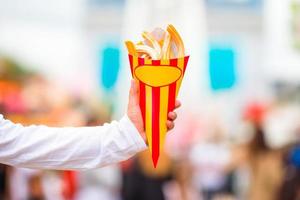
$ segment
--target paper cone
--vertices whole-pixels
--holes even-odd
[[[144,122],[145,130],[152,157],[153,164],[156,168],[159,157],[160,151],[163,147],[167,130],[166,124],[168,112],[172,111],[175,107],[175,102],[185,71],[189,57],[189,56],[175,59],[161,60],[153,60],[129,55],[129,58],[132,76],[136,80],[138,81],[140,90],[140,107]]]

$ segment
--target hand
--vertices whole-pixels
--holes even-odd
[[[139,105],[139,94],[138,83],[137,85],[136,81],[132,80],[131,82],[131,86],[129,96],[129,101],[128,105],[127,114],[129,118],[135,126],[141,135],[144,139],[146,142],[146,136],[143,121],[141,111]],[[177,117],[177,114],[174,112],[169,112],[168,115],[168,119],[166,124],[168,131],[173,129],[174,127],[174,121]],[[175,104],[175,108],[179,108],[181,105],[182,104],[178,101],[176,101]]]

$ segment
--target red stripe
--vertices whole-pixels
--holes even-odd
[[[129,54],[129,59],[131,72],[133,78],[133,57],[130,55]]]
[[[189,58],[189,56],[185,56],[187,57],[184,57],[184,65],[183,74],[184,76],[185,72]]]
[[[172,83],[169,87],[169,97],[168,112],[172,112],[173,111],[175,107],[176,95],[176,82]]]
[[[140,58],[139,56],[138,61],[138,66],[144,65],[144,58]]]
[[[145,117],[146,103],[145,84],[140,81],[139,82],[140,94],[139,103],[143,119],[144,123],[144,127],[145,125]],[[142,58],[138,58],[138,66],[143,65],[144,65],[144,59]]]
[[[152,60],[152,65],[160,65],[160,60]]]
[[[168,99],[169,97],[168,112],[169,112],[173,111],[175,107],[176,95],[176,82],[172,83],[169,87],[169,94]],[[177,66],[178,60],[176,59],[171,59],[170,61],[170,65],[173,66]]]
[[[139,86],[140,91],[139,106],[140,104],[141,113],[143,118],[144,126],[145,128],[145,115],[146,101],[145,86],[145,84],[141,82],[139,84],[140,88]]]
[[[177,59],[171,59],[170,62],[170,66],[177,66]]]
[[[159,120],[160,100],[160,88],[158,87],[153,87],[152,90],[152,158],[155,169],[156,168],[160,152],[160,143],[159,138],[160,140],[159,134],[160,136],[159,126],[160,118]]]

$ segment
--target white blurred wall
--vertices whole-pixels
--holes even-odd
[[[85,6],[83,0],[66,0],[62,1],[58,0],[45,1],[29,0],[25,2],[20,0],[0,0],[0,52],[18,60],[22,63],[43,73],[52,80],[55,80],[70,88],[75,88],[82,92],[89,91],[96,85],[95,78],[91,79],[94,73],[94,67],[91,63],[93,59],[87,38],[86,33],[82,28],[82,22],[85,10]]]
[[[292,33],[292,22],[291,3],[294,2],[300,2],[300,1],[296,0],[265,0],[264,13],[264,31],[265,47],[264,51],[265,65],[265,70],[267,74],[269,79],[273,80],[275,79],[290,82],[294,82],[299,83],[300,77],[300,49],[296,50],[293,46]]]

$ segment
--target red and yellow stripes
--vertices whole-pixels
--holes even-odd
[[[154,164],[155,167],[157,162],[157,161],[159,157],[160,148],[161,149],[165,148],[164,147],[165,139],[167,131],[167,126],[166,126],[168,111],[169,103],[169,99],[171,99],[169,95],[169,86],[162,86],[164,87],[160,87],[160,94],[159,117],[159,138],[157,146],[158,146],[158,154],[157,158],[155,157],[157,160],[153,160]],[[169,65],[170,61],[168,60],[161,60],[161,65]],[[154,162],[156,161],[156,163]]]
[[[141,112],[143,117],[145,129],[150,150],[152,154],[152,159],[155,168],[159,158],[160,151],[163,147],[167,130],[166,124],[168,112],[172,111],[175,106],[175,101],[178,94],[179,90],[185,70],[188,60],[188,56],[183,58],[174,59],[166,60],[155,60],[140,58],[130,55],[129,56],[130,65],[133,78],[139,81],[139,85],[140,91],[140,104]],[[180,69],[182,73],[180,78],[176,81],[166,86],[153,87],[146,84],[138,80],[134,72],[137,66],[171,66],[176,67]]]
[[[148,142],[149,148],[152,154],[153,142],[152,138],[153,139],[152,135],[153,129],[152,125],[153,117],[153,108],[152,99],[153,101],[152,92],[152,87],[147,85],[145,85],[145,91],[146,89],[145,95],[146,101],[145,103],[146,115],[144,123],[145,127],[146,134]],[[149,65],[147,64],[151,65],[152,63],[153,62],[149,59],[146,59],[145,63],[143,64]]]

